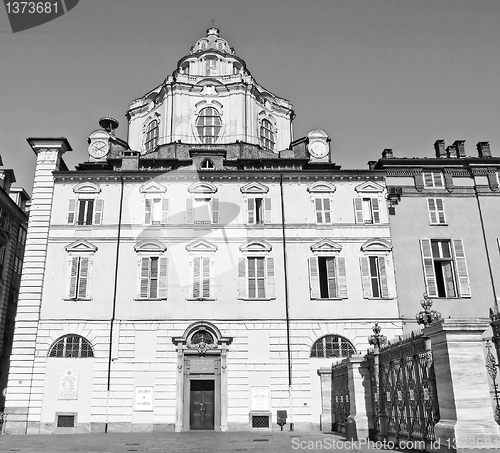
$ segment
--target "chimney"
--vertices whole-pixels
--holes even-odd
[[[478,157],[492,157],[491,155],[490,146],[489,142],[479,142],[478,144],[477,142]]]
[[[437,140],[434,144],[434,146],[436,158],[443,158],[447,157],[447,154],[445,148],[445,144],[444,140]]]
[[[392,159],[393,157],[393,150],[391,149],[384,149],[382,153],[382,158],[385,159]]]
[[[136,151],[124,151],[122,155],[122,163],[121,170],[138,170],[139,166],[139,164],[140,152]]]
[[[446,148],[446,153],[448,158],[454,158],[458,157],[458,153],[457,148],[455,144],[451,145]]]
[[[466,157],[465,150],[465,144],[464,146],[465,140],[456,140],[453,144],[454,145],[457,151],[457,157],[462,158]]]

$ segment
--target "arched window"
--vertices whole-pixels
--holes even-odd
[[[49,352],[49,357],[68,358],[87,358],[94,357],[92,346],[88,340],[79,335],[70,334],[60,338],[54,343]]]
[[[202,143],[207,144],[215,144],[220,132],[222,123],[219,112],[215,108],[211,107],[208,107],[201,110],[196,122],[197,131]]]
[[[337,335],[327,335],[318,339],[313,345],[311,349],[311,357],[318,358],[337,358],[348,357],[355,353],[355,349],[351,343],[344,337]]]
[[[146,132],[145,148],[146,152],[148,152],[153,151],[156,147],[158,142],[159,130],[158,120],[154,120],[149,123]]]
[[[199,331],[192,335],[191,342],[193,344],[198,344],[202,343],[209,344],[213,344],[214,340],[212,336],[209,332],[205,331]]]
[[[260,130],[260,136],[261,146],[267,151],[274,151],[275,140],[272,123],[268,119],[263,119],[261,123]]]
[[[204,170],[214,169],[215,167],[213,163],[210,159],[206,158],[208,159],[203,160],[200,166],[201,169]]]

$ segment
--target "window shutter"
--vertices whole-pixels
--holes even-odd
[[[447,223],[446,222],[444,207],[444,203],[443,199],[439,198],[435,199],[437,214],[438,223],[443,224]]]
[[[361,276],[362,280],[363,296],[365,298],[369,298],[373,297],[371,286],[370,276],[369,259],[368,257],[361,257],[360,260]]]
[[[324,222],[328,224],[332,223],[331,222],[331,205],[330,198],[323,198],[324,216]]]
[[[336,257],[337,266],[337,270],[338,290],[338,297],[344,299],[348,298],[347,291],[347,287],[346,268],[345,257]]]
[[[316,218],[317,224],[321,224],[324,223],[323,220],[323,214],[322,212],[323,208],[322,199],[320,198],[315,198],[314,203],[315,201],[315,206]]]
[[[377,224],[381,223],[380,206],[379,199],[377,198],[373,198],[371,199],[371,203],[373,218],[373,224]]]
[[[212,223],[217,224],[219,223],[219,198],[213,198],[211,201],[212,219]]]
[[[209,298],[210,296],[210,275],[211,265],[210,261],[211,261],[209,257],[203,257],[202,260],[203,267],[202,268],[203,275],[202,284],[202,294],[203,298]]]
[[[436,209],[436,200],[432,198],[427,199],[427,200],[429,215],[430,224],[434,224],[438,223],[438,221]]]
[[[186,223],[189,224],[193,224],[194,222],[193,203],[193,199],[191,198],[187,198],[186,201]]]
[[[264,207],[265,211],[264,216],[264,223],[266,224],[270,224],[272,223],[272,219],[271,214],[272,213],[271,208],[271,198],[267,197],[265,198],[264,199]]]
[[[338,298],[337,282],[336,278],[337,278],[336,266],[335,259],[330,259],[326,261],[327,278],[328,292],[327,298]]]
[[[388,298],[390,297],[389,293],[388,280],[388,275],[387,271],[388,263],[385,257],[381,256],[378,259],[380,279],[381,297],[384,298]]]
[[[77,281],[78,277],[78,271],[79,257],[72,257],[71,259],[70,270],[70,279],[69,292],[68,296],[72,299],[76,298]]]
[[[191,265],[192,267],[192,296],[193,298],[197,298],[201,297],[200,292],[200,276],[201,272],[200,265],[201,257],[193,257]]]
[[[309,269],[310,291],[310,295],[311,299],[320,299],[319,282],[319,274],[318,257],[310,257],[309,260]]]
[[[463,242],[461,239],[453,239],[452,241],[454,252],[455,262],[455,266],[457,270],[457,274],[459,283],[460,295],[463,297],[470,297],[471,293],[466,260],[464,251]]]
[[[89,258],[85,257],[80,257],[80,266],[78,282],[78,298],[88,298],[89,268]]]
[[[141,266],[140,273],[140,285],[139,298],[148,298],[149,277],[149,273],[150,259],[148,258],[141,258],[140,261]]]
[[[96,199],[94,205],[94,224],[97,225],[103,224],[102,223],[103,203],[103,199]]]
[[[362,198],[354,198],[355,219],[356,224],[357,223],[364,223],[363,213]]]
[[[255,198],[248,198],[247,203],[247,223],[250,224],[254,224],[255,222]]]
[[[159,298],[163,299],[167,299],[168,280],[167,279],[168,265],[166,257],[159,257],[159,277],[158,275],[159,282]]]
[[[145,202],[144,206],[145,206],[144,214],[145,212],[144,222],[146,225],[150,225],[152,222],[151,223],[152,213],[152,199],[145,198]]]
[[[266,273],[267,271],[266,280],[267,292],[266,297],[269,299],[273,299],[276,297],[275,290],[275,276],[274,261],[274,257],[266,257]]]
[[[424,275],[428,297],[438,297],[436,277],[434,267],[434,261],[432,256],[431,243],[430,239],[421,239],[420,241],[422,257],[423,261]]]
[[[169,199],[167,198],[162,198],[162,205],[161,222],[162,224],[166,224],[168,223],[169,209]]]
[[[68,216],[67,223],[70,224],[74,224],[75,222],[75,216],[77,200],[75,199],[70,199],[69,201]]]
[[[239,294],[239,298],[241,299],[245,299],[248,297],[247,294],[247,271],[246,273],[247,265],[247,259],[245,258],[239,258],[238,267]]]

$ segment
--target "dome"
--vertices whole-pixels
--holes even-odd
[[[218,51],[222,53],[235,54],[234,49],[229,46],[226,40],[219,36],[219,30],[213,26],[206,30],[207,35],[204,37],[199,39],[195,45],[191,49],[190,54],[194,54],[205,51],[210,50],[214,50]]]

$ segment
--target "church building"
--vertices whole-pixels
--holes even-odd
[[[64,154],[73,150],[66,138],[36,137],[27,139],[36,156],[36,169],[6,401],[4,432],[12,434],[149,431],[230,430],[277,430],[277,411],[286,411],[286,425],[296,430],[319,430],[323,419],[319,370],[356,352],[365,353],[375,320],[389,339],[403,332],[398,310],[384,169],[343,170],[335,162],[327,132],[317,129],[300,138],[294,139],[292,125],[295,115],[292,104],[262,87],[214,26],[199,39],[164,82],[131,103],[126,115],[127,140],[119,138],[119,121],[102,117],[98,129],[88,135],[88,159],[71,171],[64,163]],[[83,140],[75,148],[87,147]]]

